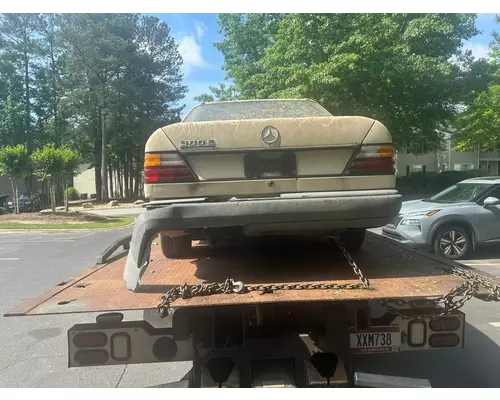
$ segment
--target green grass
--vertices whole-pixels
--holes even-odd
[[[91,229],[112,228],[125,226],[134,222],[134,218],[130,217],[112,217],[107,221],[97,222],[71,223],[23,223],[12,221],[0,222],[0,229],[8,229],[12,230],[19,229],[25,230],[48,229]]]

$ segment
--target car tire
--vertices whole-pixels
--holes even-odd
[[[340,241],[349,253],[355,253],[359,252],[363,244],[365,237],[366,229],[348,229],[344,233],[340,235]]]
[[[472,240],[469,232],[465,229],[456,225],[448,225],[438,229],[434,237],[433,245],[433,249],[436,254],[452,260],[457,260],[465,258],[471,249],[472,247]]]
[[[188,256],[190,254],[192,247],[191,235],[175,236],[171,236],[162,232],[160,235],[160,240],[162,251],[164,256],[168,258],[179,258]]]

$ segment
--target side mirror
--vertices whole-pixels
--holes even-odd
[[[495,197],[489,197],[484,200],[483,205],[484,207],[488,207],[498,205],[500,204],[500,199],[499,199]]]

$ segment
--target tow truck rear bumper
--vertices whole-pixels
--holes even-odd
[[[212,228],[238,226],[251,231],[269,230],[271,226],[279,230],[295,229],[299,225],[305,230],[321,227],[330,229],[367,228],[382,226],[389,222],[399,212],[401,205],[401,195],[395,190],[372,190],[368,191],[295,194],[271,199],[237,199],[233,201],[174,204],[145,212],[137,218],[132,236],[124,273],[127,289],[134,290],[138,288],[140,279],[148,266],[151,244],[155,236],[162,231],[178,231],[208,227]]]

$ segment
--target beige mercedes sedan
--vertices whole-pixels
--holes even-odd
[[[161,230],[161,245],[166,257],[188,256],[192,240],[205,240],[215,243],[218,239],[237,235],[252,236],[275,235],[337,235],[350,251],[357,251],[363,243],[366,228],[382,227],[397,216],[401,206],[401,196],[395,189],[395,175],[391,135],[384,125],[370,118],[349,116],[334,116],[313,100],[288,100],[278,99],[204,103],[193,108],[182,122],[166,126],[155,131],[147,141],[144,170],[146,196],[151,200],[148,212],[157,230]]]

